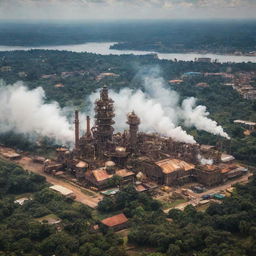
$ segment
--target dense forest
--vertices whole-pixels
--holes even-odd
[[[0,24],[0,36],[2,45],[24,45],[28,46],[51,45],[74,44],[97,41],[103,41],[120,42],[112,48],[120,49],[152,50],[162,52],[196,52],[234,53],[237,52],[248,53],[256,50],[256,25],[255,21],[226,21],[221,21],[155,21],[104,22],[70,23],[56,23],[49,24],[45,23],[31,24],[4,23]]]
[[[63,51],[55,51],[33,50],[30,51],[0,52],[0,66],[7,66],[12,68],[8,72],[4,71],[0,71],[0,77],[9,85],[21,80],[31,89],[41,86],[45,90],[47,101],[55,100],[59,103],[61,107],[69,106],[78,108],[82,110],[86,109],[87,105],[86,99],[90,94],[106,84],[112,89],[117,91],[124,87],[128,87],[133,89],[142,88],[141,82],[137,77],[138,72],[142,69],[148,69],[157,66],[160,70],[160,75],[166,80],[166,86],[178,92],[181,96],[181,100],[186,97],[192,96],[198,99],[197,104],[201,104],[205,105],[210,113],[210,117],[217,121],[232,138],[231,143],[231,152],[240,160],[250,162],[252,165],[256,159],[256,138],[254,133],[250,136],[244,136],[242,126],[232,122],[236,119],[256,121],[256,103],[253,101],[245,100],[235,91],[229,86],[224,86],[223,84],[230,81],[226,78],[205,76],[193,77],[184,80],[183,84],[179,85],[171,85],[168,81],[172,79],[180,79],[185,72],[195,71],[198,72],[228,72],[232,74],[239,72],[249,72],[255,70],[256,64],[252,63],[239,63],[235,64],[229,63],[207,63],[176,61],[158,60],[151,55],[141,56],[126,55],[122,56],[103,56],[86,53],[75,53]],[[35,145],[31,145],[24,137],[10,133],[0,135],[0,143],[10,146],[14,146],[26,150],[35,151]],[[219,138],[216,136],[194,129],[185,128],[194,136],[199,143],[210,144],[216,144]],[[105,77],[98,79],[99,75],[103,72],[111,72],[118,75]],[[200,82],[206,83],[210,86],[204,88],[195,86]],[[59,84],[64,85],[61,87],[55,86]]]

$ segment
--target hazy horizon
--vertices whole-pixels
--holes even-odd
[[[198,20],[234,19],[232,20],[243,19],[255,19],[256,0],[128,0],[130,1],[122,0],[0,0],[0,17],[1,21],[20,21],[24,22],[39,21],[94,21],[137,20],[181,20],[185,19],[189,20],[193,19]]]

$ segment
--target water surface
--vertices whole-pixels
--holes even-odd
[[[77,44],[69,45],[47,46],[30,47],[24,46],[0,46],[0,51],[28,50],[34,49],[53,50],[63,50],[75,52],[80,52],[78,53],[85,52],[92,53],[104,55],[115,55],[132,54],[137,55],[156,54],[159,59],[169,60],[173,60],[175,59],[185,61],[193,61],[197,58],[208,57],[212,59],[222,63],[229,62],[239,63],[244,62],[252,62],[256,63],[256,56],[242,56],[228,55],[214,54],[184,53],[160,53],[152,51],[123,50],[110,49],[111,46],[115,44],[115,42],[93,42],[91,43]]]

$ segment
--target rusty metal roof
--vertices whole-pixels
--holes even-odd
[[[181,160],[177,159],[166,159],[156,162],[157,165],[162,168],[163,172],[167,174],[172,172],[180,170],[184,170],[187,171],[195,168],[195,165],[191,164]]]
[[[137,192],[142,192],[147,190],[147,188],[140,184],[141,185],[136,185],[135,188]]]
[[[134,175],[135,174],[131,171],[126,170],[128,169],[121,169],[116,171],[116,175],[120,176],[121,177],[126,177]]]
[[[204,171],[211,172],[212,170],[212,172],[217,170],[218,168],[218,166],[214,165],[204,165],[200,168],[204,170]]]
[[[123,224],[127,222],[128,222],[128,220],[124,214],[122,213],[117,215],[116,215],[102,220],[101,222],[107,226],[110,227],[112,227]]]
[[[92,173],[97,181],[102,181],[110,178],[114,175],[109,175],[105,169],[95,169],[97,170],[93,170]]]

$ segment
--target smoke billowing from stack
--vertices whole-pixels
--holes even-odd
[[[230,138],[216,122],[208,118],[208,113],[205,106],[196,106],[196,98],[187,98],[181,102],[178,93],[166,87],[164,79],[160,76],[158,68],[148,70],[142,74],[139,72],[138,76],[142,82],[144,88],[135,90],[128,88],[121,89],[118,93],[110,89],[109,96],[114,100],[115,116],[115,128],[120,131],[128,128],[126,123],[127,119],[127,113],[134,111],[141,120],[140,129],[145,132],[157,132],[163,135],[172,137],[174,140],[187,143],[195,143],[193,136],[189,135],[180,125],[184,125],[188,127],[194,127],[199,130],[203,130],[226,138]],[[45,93],[41,87],[31,90],[24,86],[22,82],[18,82],[13,85],[4,86],[0,86],[0,132],[12,131],[29,135],[30,137],[37,136],[46,136],[53,139],[58,143],[67,145],[74,142],[75,135],[73,122],[68,120],[65,112],[60,107],[57,102],[45,103]],[[89,95],[91,117],[93,115],[94,103],[99,96],[98,92]],[[85,115],[81,114],[80,122],[85,124],[86,120]]]
[[[0,86],[0,133],[11,131],[27,135],[31,138],[36,138],[39,136],[44,136],[54,139],[57,143],[64,144],[73,143],[74,139],[74,131],[72,123],[70,123],[57,102],[45,103],[45,95],[44,90],[40,87],[30,90],[21,82],[18,82],[13,85],[4,86]]]
[[[205,131],[215,135],[219,135],[227,139],[230,139],[227,133],[225,133],[222,127],[217,124],[217,122],[208,118],[209,112],[208,113],[206,107],[201,105],[197,106],[196,105],[196,99],[193,97],[186,99],[182,102],[181,113],[181,117],[184,121],[185,126],[190,127],[194,126],[196,129]]]
[[[109,95],[115,102],[116,126],[115,128],[121,131],[127,128],[125,123],[126,119],[126,113],[134,110],[136,114],[140,117],[141,121],[140,130],[147,132],[157,132],[163,135],[172,137],[174,140],[187,143],[195,143],[195,139],[179,126],[183,124],[188,127],[195,127],[196,129],[205,131],[213,134],[222,136],[229,139],[228,135],[224,132],[222,127],[208,117],[209,113],[207,111],[205,106],[196,106],[196,99],[192,97],[184,100],[180,103],[180,98],[178,93],[168,88],[167,87],[164,80],[160,75],[159,69],[155,68],[152,68],[138,75],[143,85],[143,91],[139,89],[135,90],[127,88],[122,89],[118,92],[110,90]],[[91,105],[94,101],[98,96],[98,92],[90,96]]]

